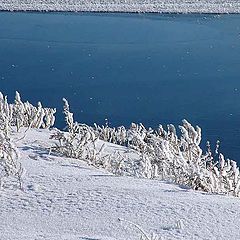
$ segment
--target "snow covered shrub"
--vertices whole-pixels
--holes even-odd
[[[54,139],[59,141],[53,146],[51,150],[55,151],[64,155],[65,156],[73,158],[81,159],[86,158],[90,150],[89,149],[90,147],[94,147],[94,144],[95,140],[89,131],[88,127],[79,129],[79,131],[70,133],[71,132],[63,132],[57,129],[54,132],[51,136],[51,139]]]
[[[0,130],[0,185],[1,189],[4,183],[4,180],[10,177],[17,179],[20,188],[22,188],[21,178],[22,172],[23,171],[21,165],[18,160],[19,158],[19,154],[16,147],[15,147],[10,138],[8,138],[4,132]]]
[[[21,165],[18,161],[19,157],[17,149],[14,145],[9,136],[15,126],[18,132],[21,127],[34,128],[48,128],[53,126],[55,119],[54,115],[57,109],[43,108],[39,101],[37,108],[28,102],[22,102],[20,95],[17,91],[16,93],[15,100],[12,104],[8,103],[7,97],[0,92],[0,186],[4,185],[3,184],[3,180],[10,177],[13,177],[17,179],[21,188],[21,181],[22,169]]]
[[[52,139],[58,140],[58,141],[52,149],[52,150],[62,154],[68,157],[70,157],[80,159],[87,158],[90,152],[90,148],[95,148],[95,142],[97,139],[91,127],[88,126],[84,124],[79,124],[75,122],[74,121],[73,117],[73,113],[71,113],[69,109],[69,105],[66,99],[63,99],[64,103],[64,110],[65,120],[67,124],[67,126],[68,132],[63,132],[59,130],[55,130],[55,131],[51,136]]]
[[[189,186],[194,189],[208,192],[228,194],[236,196],[240,196],[240,182],[239,169],[235,161],[224,158],[223,154],[218,154],[219,142],[218,144],[214,156],[208,143],[208,150],[204,153],[200,146],[201,138],[201,128],[197,126],[193,127],[187,120],[183,120],[179,128],[181,133],[178,137],[175,126],[171,124],[167,125],[166,131],[161,124],[157,130],[150,129],[145,128],[143,124],[132,123],[128,130],[124,127],[112,128],[107,125],[101,127],[97,125],[91,127],[85,124],[81,124],[74,122],[73,115],[70,111],[68,102],[64,98],[64,111],[68,132],[55,131],[51,138],[58,140],[58,143],[52,149],[66,156],[81,159],[85,159],[88,163],[98,167],[102,167],[117,175],[124,175],[148,178],[156,178],[173,182]],[[131,151],[127,153],[113,152],[115,153],[103,153],[104,146],[100,147],[95,147],[98,139],[128,147]]]
[[[39,101],[37,108],[28,102],[22,102],[20,95],[17,91],[16,93],[15,100],[13,104],[8,104],[7,97],[0,93],[0,121],[1,129],[8,132],[10,127],[14,126],[17,128],[17,132],[21,127],[34,128],[49,128],[54,125],[56,109],[48,108],[43,108],[41,103]]]
[[[157,135],[156,133],[147,134],[148,138],[144,142],[148,145],[144,147],[143,154],[148,156],[149,159],[148,164],[149,174],[147,176],[152,178],[156,176],[160,177],[164,180],[169,180],[173,182],[190,186],[194,189],[217,193],[221,193],[239,196],[240,192],[239,190],[240,186],[239,169],[235,161],[231,160],[225,160],[223,154],[220,153],[218,158],[214,157],[210,149],[205,154],[200,147],[201,137],[201,130],[198,126],[195,128],[187,121],[183,119],[183,125],[179,127],[181,131],[180,139],[176,134],[176,131],[173,125],[169,125],[167,131],[164,131],[160,125]],[[214,151],[218,152],[218,148]]]
[[[0,91],[0,131],[3,131],[7,136],[9,133],[9,131],[11,126],[10,122],[11,124],[12,115],[13,111],[12,106],[9,105],[7,99],[6,95],[5,97]]]
[[[95,128],[95,133],[98,138],[104,141],[110,142],[115,144],[126,145],[127,143],[127,131],[125,127],[123,126],[118,127],[117,129],[109,127],[107,123],[106,126],[99,126],[96,124],[94,124]]]
[[[200,148],[201,136],[201,130],[197,125],[195,129],[190,123],[183,119],[183,124],[179,127],[181,131],[181,137],[177,136],[175,127],[172,125],[168,125],[166,132],[161,125],[156,132],[151,129],[147,130],[144,126],[135,124],[130,129],[132,138],[128,140],[130,147],[142,153],[140,164],[142,167],[142,176],[148,178],[158,178],[175,182],[175,183],[187,185],[195,189],[209,192],[229,194],[236,196],[240,196],[240,184],[239,169],[235,161],[231,160],[225,160],[223,154],[219,154],[219,159],[214,158],[210,149],[204,154],[202,149]]]
[[[209,167],[208,168],[210,172],[209,175],[209,182],[210,182],[208,191],[209,190],[210,192],[214,192],[227,194],[240,197],[240,182],[239,169],[236,162],[232,160],[228,160],[230,159],[225,160],[223,154],[219,154],[219,162],[217,162]]]
[[[113,173],[117,175],[126,175],[135,176],[138,168],[138,162],[133,161],[128,158],[126,154],[121,153],[117,152],[109,153],[104,153],[104,144],[97,146],[99,142],[98,141],[100,134],[105,135],[101,132],[99,132],[95,129],[85,124],[80,124],[74,121],[73,117],[73,113],[70,112],[69,105],[66,99],[63,99],[64,103],[64,111],[65,119],[67,126],[67,132],[63,132],[57,129],[56,128],[50,138],[58,141],[55,144],[51,149],[51,150],[61,154],[68,157],[80,159],[87,161],[91,165],[104,168]],[[108,134],[107,126],[103,132]]]

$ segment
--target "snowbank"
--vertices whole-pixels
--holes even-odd
[[[48,0],[2,0],[0,3],[0,10],[17,11],[71,11],[78,12],[82,11],[93,12],[140,12],[173,13],[240,13],[240,2],[237,0],[169,0],[100,0],[54,0],[56,1]]]
[[[141,226],[147,232],[154,232],[164,239],[240,239],[239,227],[240,223],[240,202],[239,198],[206,194],[156,180],[140,179],[128,177],[116,177],[103,170],[93,168],[82,161],[60,157],[49,153],[48,149],[54,143],[49,138],[50,130],[29,129],[26,134],[25,138],[21,139],[23,135],[23,131],[14,137],[21,140],[16,142],[21,156],[21,162],[25,172],[23,179],[23,191],[10,185],[5,187],[0,193],[0,240],[25,240],[36,239],[59,240],[63,239],[72,240],[80,239],[97,240],[130,240],[140,239],[140,233],[126,223],[119,222],[118,218],[126,219]],[[125,151],[126,148],[109,143],[106,147],[106,151]]]

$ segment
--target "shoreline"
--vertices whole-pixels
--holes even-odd
[[[0,4],[0,11],[6,11],[15,12],[19,11],[30,12],[79,12],[108,13],[150,13],[173,14],[189,14],[187,13],[196,14],[240,14],[240,2],[235,0],[225,1],[217,0],[209,2],[205,0],[199,1],[187,1],[185,0],[181,1],[177,0],[173,1],[169,0],[150,0],[149,3],[135,3],[136,0],[129,0],[129,3],[117,3],[117,0],[111,0],[105,3],[103,0],[101,4],[96,0],[89,3],[85,0],[79,0],[71,1],[71,4],[67,4],[63,1],[60,3],[53,3],[49,0],[45,0],[44,3],[30,2],[26,0],[22,0],[21,3],[13,0],[6,0]]]
[[[134,14],[138,15],[143,14],[150,14],[155,15],[159,14],[166,15],[210,15],[214,16],[227,15],[238,15],[240,14],[240,10],[239,12],[221,12],[223,13],[215,12],[149,12],[151,11],[147,12],[121,11],[83,11],[55,10],[4,10],[0,9],[0,13],[40,13],[38,14],[45,13],[57,13],[62,14],[60,13],[79,14],[125,14]]]

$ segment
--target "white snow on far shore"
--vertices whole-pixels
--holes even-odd
[[[0,10],[17,11],[70,11],[79,12],[83,11],[90,12],[138,12],[173,13],[240,13],[240,4],[239,0],[54,0],[56,1],[48,0],[0,0]]]
[[[103,170],[88,166],[84,161],[76,160],[49,154],[48,149],[54,143],[49,140],[50,130],[37,130],[31,129],[27,133],[25,138],[16,142],[21,155],[20,159],[25,171],[23,178],[23,191],[13,187],[13,184],[8,184],[0,191],[0,240],[31,240],[35,239],[48,240],[131,240],[140,239],[140,233],[127,223],[119,222],[118,217],[139,225],[148,233],[154,232],[164,239],[207,239],[215,240],[240,239],[240,233],[239,229],[240,223],[240,198],[217,195],[213,195],[195,191],[165,182],[156,180],[140,179],[128,177],[116,177]],[[117,149],[125,152],[125,148],[111,144],[107,144],[106,150],[111,152]],[[16,138],[20,139],[23,134],[19,134]]]

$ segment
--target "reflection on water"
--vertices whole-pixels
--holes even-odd
[[[24,99],[35,103],[40,99],[45,106],[58,107],[58,126],[63,128],[64,124],[61,115],[62,97],[66,97],[71,104],[76,120],[91,124],[95,122],[104,124],[106,117],[111,125],[129,125],[131,121],[142,122],[148,126],[156,126],[160,123],[164,124],[169,123],[179,124],[182,118],[186,118],[194,124],[199,124],[203,129],[204,136],[213,141],[219,139],[223,142],[222,151],[232,158],[240,161],[238,155],[240,151],[240,72],[240,15],[167,15],[147,14],[143,15],[135,14],[93,14],[11,13],[1,12],[0,20],[0,90],[12,100],[15,90],[19,90],[22,94]]]

